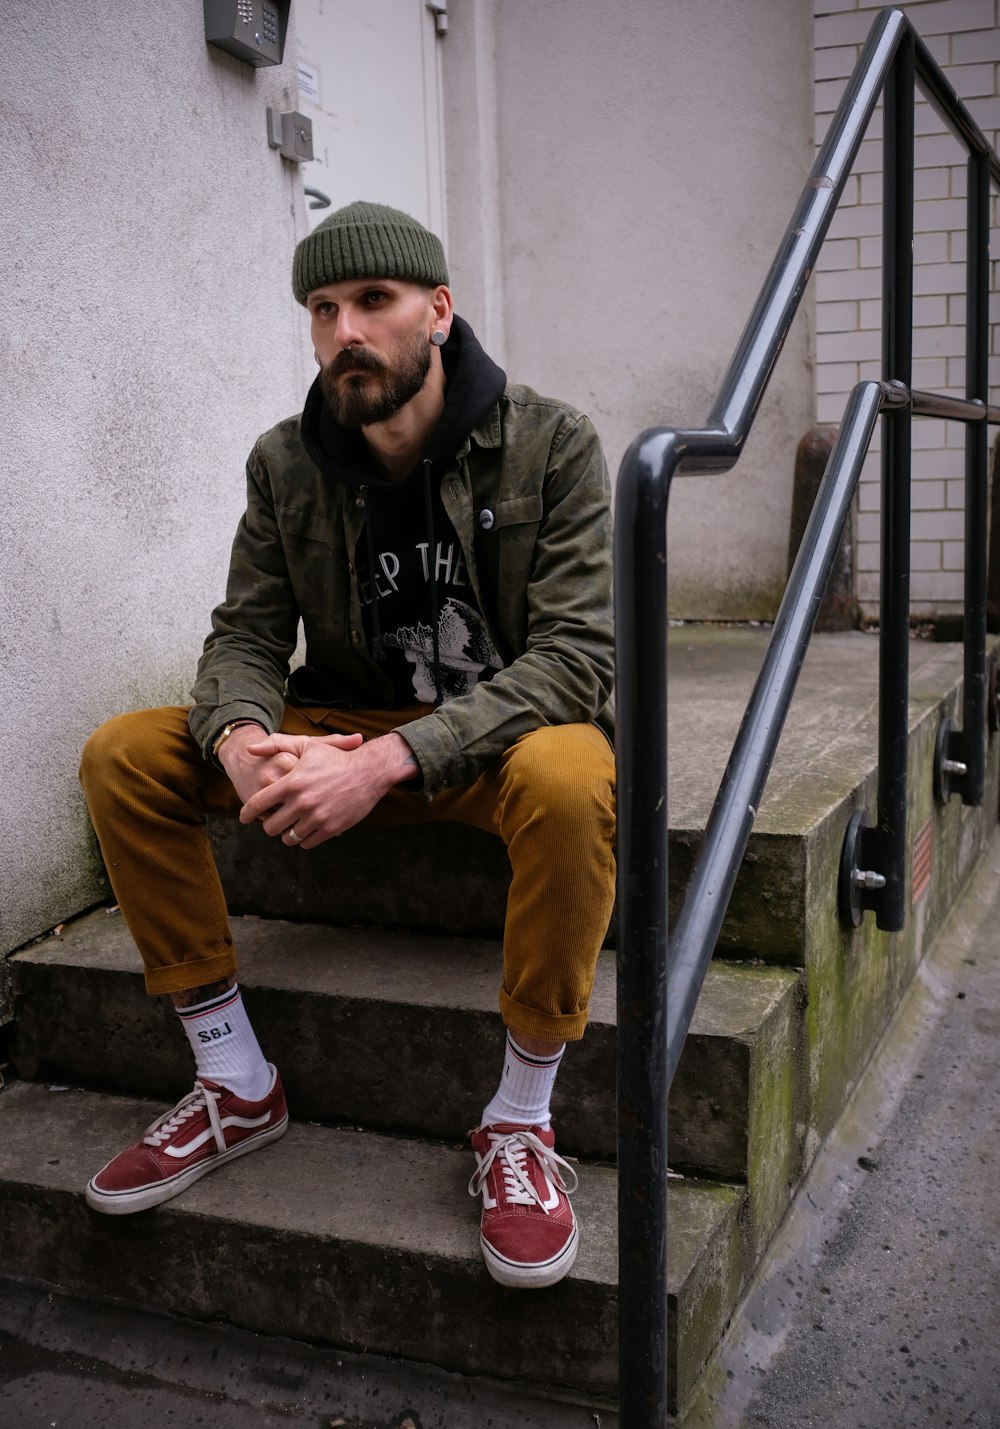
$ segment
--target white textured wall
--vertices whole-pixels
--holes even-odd
[[[914,386],[930,391],[965,396],[966,152],[926,101],[920,98],[915,119]],[[881,240],[882,132],[880,111],[869,130],[817,269],[817,383],[819,420],[839,422],[849,390],[859,381],[881,376]],[[929,615],[962,608],[963,595],[964,531],[964,425],[931,419],[913,420],[911,586],[913,614]],[[1000,3],[996,0],[916,0],[902,7],[994,148],[1000,135]],[[880,0],[816,0],[816,87],[817,141],[821,140],[880,6]],[[858,591],[865,614],[878,614],[880,477],[877,440],[861,477],[857,534]],[[1000,309],[994,296],[991,350],[991,401],[1000,400]],[[994,250],[998,214],[993,196]]]
[[[244,502],[244,460],[256,433],[299,406],[310,366],[305,330],[288,286],[292,246],[305,227],[300,175],[266,145],[265,106],[294,107],[294,42],[281,68],[257,71],[205,45],[201,5],[192,1],[49,0],[35,7],[1,0],[0,109],[4,139],[0,216],[4,279],[0,295],[0,490],[4,519],[0,624],[3,674],[0,951],[8,950],[104,895],[76,775],[80,747],[94,726],[120,710],[185,699],[211,609],[222,593],[232,535]]]
[[[630,440],[648,424],[701,425],[812,164],[812,13],[803,0],[619,0],[454,0],[443,50],[450,260],[458,309],[469,318],[513,378],[577,403],[597,421],[614,471]],[[675,614],[702,617],[763,617],[773,614],[785,574],[795,445],[814,419],[808,312],[791,336],[745,457],[731,475],[680,479],[671,498],[670,600]]]

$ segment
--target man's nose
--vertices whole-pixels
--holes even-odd
[[[340,347],[345,350],[353,345],[364,345],[364,334],[359,319],[359,315],[353,306],[345,305],[339,309],[336,331],[336,339]]]

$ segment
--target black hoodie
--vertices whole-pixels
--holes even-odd
[[[448,341],[441,349],[446,381],[445,406],[414,469],[403,481],[387,478],[378,467],[361,432],[341,426],[332,416],[317,378],[309,392],[302,415],[301,434],[307,452],[325,477],[356,489],[367,508],[364,539],[352,556],[357,572],[368,647],[393,684],[397,706],[434,703],[465,693],[504,666],[492,641],[465,570],[460,544],[441,502],[440,480],[468,435],[503,394],[507,377],[482,349],[469,325],[456,315]]]

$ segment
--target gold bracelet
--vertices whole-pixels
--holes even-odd
[[[234,730],[242,726],[258,723],[252,719],[244,718],[227,723],[213,742],[211,749],[213,758],[218,758],[218,753],[223,743],[227,740]]]

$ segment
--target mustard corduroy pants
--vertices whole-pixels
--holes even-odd
[[[396,787],[378,804],[365,825],[453,821],[500,835],[507,848],[512,874],[506,913],[500,1010],[512,1032],[557,1041],[582,1037],[595,966],[614,904],[614,757],[601,731],[586,723],[541,728],[525,735],[472,784],[441,790],[431,798]],[[168,993],[209,984],[235,973],[237,963],[224,897],[205,827],[205,814],[238,815],[240,802],[226,775],[205,760],[188,729],[186,708],[168,707],[121,715],[104,725],[87,741],[80,777],[115,896],[144,961],[147,990]],[[371,739],[426,713],[429,707],[367,712],[287,706],[280,729],[289,734],[361,733]],[[287,848],[287,857],[309,858],[309,852]]]

